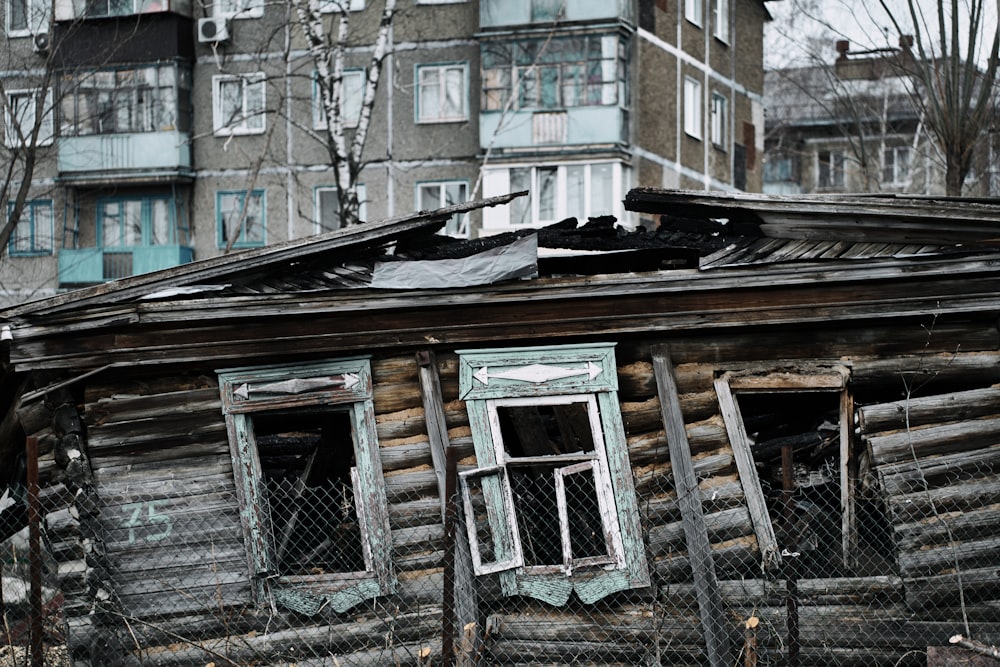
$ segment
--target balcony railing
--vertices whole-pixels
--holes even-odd
[[[141,246],[114,248],[96,248],[64,249],[59,252],[58,260],[59,268],[59,283],[61,287],[95,284],[139,274],[175,267],[193,261],[193,248],[172,243],[172,245]]]
[[[615,106],[572,107],[564,111],[553,112],[530,109],[507,113],[496,111],[485,111],[480,113],[480,145],[503,149],[529,148],[533,146],[545,145],[549,146],[558,145],[575,146],[623,143],[627,138],[627,111]]]
[[[480,0],[480,27],[489,28],[538,23],[550,24],[556,21],[583,21],[632,20],[631,0]]]
[[[93,176],[100,176],[112,179],[117,175],[123,177],[147,176],[154,173],[177,174],[191,171],[190,137],[185,133],[174,131],[157,132],[91,135],[59,138],[58,143],[58,167],[61,177],[70,179]]]

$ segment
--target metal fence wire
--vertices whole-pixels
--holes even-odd
[[[893,425],[852,434],[856,447],[846,468],[835,406],[799,404],[779,420],[764,399],[741,401],[753,465],[781,559],[763,569],[759,533],[747,505],[746,481],[737,474],[728,445],[718,446],[722,425],[712,419],[687,428],[695,473],[710,562],[694,562],[664,435],[644,426],[642,414],[625,412],[639,518],[650,584],[584,601],[576,590],[561,604],[504,589],[504,572],[473,573],[472,550],[489,560],[497,548],[482,487],[470,486],[469,522],[456,472],[477,467],[470,442],[452,443],[448,504],[441,505],[432,468],[385,474],[393,580],[386,590],[371,590],[372,552],[363,513],[371,510],[359,493],[356,463],[350,455],[333,455],[309,439],[260,435],[257,443],[267,509],[262,530],[272,569],[250,575],[240,498],[230,480],[202,477],[196,469],[171,492],[138,493],[106,483],[99,510],[89,517],[67,509],[50,512],[45,523],[46,566],[45,643],[61,646],[68,635],[81,638],[45,663],[98,665],[632,665],[932,665],[943,638],[961,634],[979,661],[955,664],[997,664],[988,654],[1000,637],[1000,573],[997,569],[1000,473],[995,445],[968,452],[924,456],[912,439],[901,456],[891,455]],[[582,577],[615,569],[614,507],[603,507],[586,447],[581,455],[511,468],[509,478],[525,570]],[[25,633],[31,611],[14,583],[25,581],[26,553],[22,537],[3,544],[3,666],[30,664]],[[81,543],[100,543],[99,556],[75,557]],[[708,623],[724,630],[707,649]],[[85,609],[78,607],[81,589],[93,603]],[[357,597],[347,600],[332,595],[347,590]],[[467,526],[479,533],[470,547]]]

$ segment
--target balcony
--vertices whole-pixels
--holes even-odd
[[[608,145],[626,142],[627,111],[615,106],[591,106],[570,108],[560,112],[544,111],[528,109],[510,112],[505,115],[500,111],[484,111],[480,113],[480,146],[491,146],[496,149],[526,149],[545,146],[582,146],[598,144]]]
[[[167,182],[189,178],[191,174],[190,138],[188,134],[175,131],[90,135],[60,138],[58,145],[58,166],[60,181],[105,181]]]
[[[116,279],[174,267],[193,261],[193,248],[176,244],[165,245],[101,248],[63,249],[58,254],[59,283],[60,287],[71,287],[101,283]]]
[[[480,28],[500,28],[537,23],[550,24],[554,21],[578,22],[611,21],[620,20],[632,22],[631,0],[540,0],[480,0]]]

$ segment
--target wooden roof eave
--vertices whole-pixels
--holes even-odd
[[[193,262],[169,269],[130,277],[49,297],[0,311],[0,321],[12,319],[27,315],[44,315],[121,302],[139,298],[153,292],[219,280],[232,275],[255,271],[288,262],[305,260],[327,253],[370,244],[390,242],[399,235],[440,224],[455,214],[508,203],[527,192],[519,192],[455,205],[429,212],[425,211],[363,224],[260,248],[250,249]]]

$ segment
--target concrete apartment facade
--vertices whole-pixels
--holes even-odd
[[[29,156],[35,163],[23,208],[0,266],[0,293],[7,304],[247,248],[273,244],[337,228],[340,224],[314,65],[290,3],[259,0],[220,0],[212,5],[190,0],[57,0],[52,8],[37,0],[7,0],[3,44],[4,148],[12,168],[4,194],[12,210]],[[767,13],[763,0],[399,0],[364,153],[366,165],[360,177],[363,220],[374,220],[524,188],[532,194],[516,204],[454,220],[448,232],[472,237],[549,224],[570,217],[613,215],[628,227],[648,222],[621,209],[625,193],[634,186],[760,191],[764,142],[762,40]],[[350,0],[350,35],[346,51],[344,118],[356,118],[382,2]],[[337,0],[328,0],[332,25]]]

